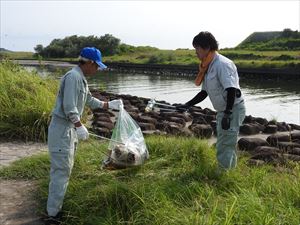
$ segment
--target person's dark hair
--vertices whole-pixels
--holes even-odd
[[[206,32],[201,32],[197,35],[194,38],[192,43],[194,47],[200,47],[204,49],[217,50],[218,50],[218,43],[213,35],[209,32],[205,31]]]

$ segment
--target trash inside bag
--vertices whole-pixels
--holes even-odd
[[[112,135],[111,140],[108,147],[109,153],[107,158],[103,162],[103,168],[108,169],[120,169],[143,164],[145,160],[149,158],[149,155],[142,132],[138,125],[123,107],[121,107],[119,113]]]

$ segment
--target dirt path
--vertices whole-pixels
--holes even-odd
[[[21,180],[0,180],[0,225],[41,225],[43,224],[37,215],[36,208],[37,207],[33,197],[36,189],[35,183],[31,181]],[[24,157],[30,156],[47,150],[47,146],[45,144],[37,143],[9,142],[0,142],[0,168],[4,167],[8,165],[14,161]]]

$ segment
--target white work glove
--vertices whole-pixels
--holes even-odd
[[[87,128],[83,125],[79,126],[81,127],[76,127],[76,131],[77,133],[78,139],[84,140],[88,139],[89,135]]]
[[[123,108],[123,103],[121,99],[116,99],[118,100],[113,100],[108,102],[108,108],[111,109],[119,110],[122,106]]]

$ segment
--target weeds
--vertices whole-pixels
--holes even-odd
[[[0,64],[0,106],[1,110],[0,115],[0,136],[8,138],[21,138],[25,140],[46,140],[48,124],[50,118],[50,114],[54,104],[55,96],[58,84],[54,79],[48,78],[42,78],[36,73],[29,72],[17,65],[9,61],[2,61]]]

